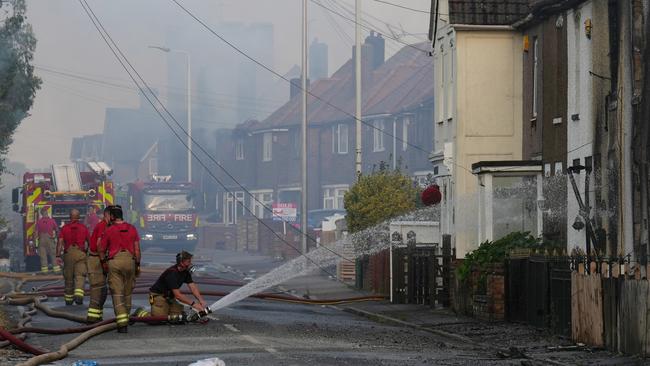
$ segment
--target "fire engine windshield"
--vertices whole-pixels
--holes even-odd
[[[144,194],[144,202],[145,210],[150,211],[170,211],[189,210],[194,209],[193,201],[191,196],[186,194]]]

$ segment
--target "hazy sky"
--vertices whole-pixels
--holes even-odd
[[[105,107],[133,107],[138,105],[137,92],[118,85],[129,84],[128,77],[107,48],[83,11],[77,0],[28,0],[28,20],[32,25],[38,41],[35,58],[37,73],[43,80],[42,88],[37,94],[31,114],[19,127],[9,154],[10,160],[23,162],[30,167],[42,167],[69,160],[70,144],[72,137],[102,132]],[[183,29],[198,33],[206,31],[185,14],[170,0],[88,0],[99,18],[144,78],[152,85],[167,85],[166,63],[162,53],[147,48],[148,45],[163,45],[168,30]],[[265,22],[274,24],[274,60],[259,60],[273,65],[278,72],[284,73],[292,66],[300,63],[301,0],[181,0],[180,2],[212,25],[222,22]],[[330,74],[349,58],[354,37],[354,23],[328,11],[309,1],[310,39],[317,37],[329,45],[329,70]],[[371,23],[383,33],[388,33],[387,22],[398,33],[405,32],[417,35],[401,38],[406,42],[425,40],[428,28],[428,15],[387,5],[374,0],[362,0],[363,20]],[[354,0],[314,0],[351,18],[345,9],[354,9]],[[393,3],[428,11],[430,0],[387,0]],[[51,71],[67,73],[102,80],[118,86],[112,86],[77,79]],[[403,45],[387,38],[387,58]],[[218,39],[212,37],[212,42],[219,43]],[[364,29],[364,38],[368,31]]]

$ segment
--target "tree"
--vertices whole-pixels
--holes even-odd
[[[4,3],[6,18],[0,22],[0,174],[6,170],[5,161],[9,146],[13,141],[13,135],[20,122],[25,118],[33,103],[36,91],[40,88],[41,80],[34,74],[33,55],[36,45],[36,41],[31,27],[26,20],[26,7],[25,0],[8,0],[0,3],[0,9]]]
[[[382,166],[380,170],[370,175],[361,176],[358,182],[345,194],[344,201],[347,212],[346,218],[349,231],[354,233],[376,225],[386,220],[409,212],[415,209],[418,201],[419,190],[411,178],[402,174],[399,170],[388,170]]]

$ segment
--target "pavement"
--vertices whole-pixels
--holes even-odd
[[[447,310],[417,305],[398,305],[385,302],[363,302],[333,306],[317,306],[246,299],[214,313],[207,324],[197,324],[153,326],[138,324],[131,326],[128,334],[106,333],[93,338],[71,352],[67,358],[51,365],[70,365],[79,360],[95,360],[100,365],[188,365],[201,359],[218,358],[228,365],[551,365],[632,365],[649,364],[637,359],[613,355],[604,351],[575,346],[568,340],[526,325],[507,323],[489,323],[459,316]],[[274,259],[245,253],[214,251],[209,253],[197,253],[195,262],[200,266],[197,276],[206,275],[235,280],[250,280],[281,264]],[[268,291],[289,293],[295,296],[324,299],[366,295],[325,275],[313,274],[292,279]],[[28,343],[47,349],[55,349],[76,335],[34,335],[29,336]],[[53,328],[75,326],[71,322],[39,315],[34,317],[32,326]],[[167,266],[173,258],[173,254],[146,251],[144,258],[150,265]],[[64,306],[62,299],[52,298],[46,303],[56,309],[85,315],[85,306]],[[28,358],[23,354],[13,352],[0,357],[0,365],[11,365]],[[136,295],[133,306],[148,306],[146,295]],[[205,290],[233,290],[233,287],[201,286]],[[112,315],[110,301],[104,310],[108,317]],[[15,315],[16,309],[8,306],[7,311]]]

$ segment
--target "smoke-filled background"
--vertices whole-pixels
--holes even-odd
[[[247,61],[207,32],[170,1],[156,0],[114,0],[110,1],[89,1],[112,35],[146,80],[155,88],[171,110],[182,117],[185,103],[185,57],[178,53],[167,54],[148,46],[160,46],[189,51],[192,58],[192,69],[194,125],[197,131],[233,126],[250,118],[262,119],[289,99],[289,88],[285,82]],[[69,161],[72,137],[103,132],[107,107],[137,108],[140,104],[138,93],[99,36],[76,0],[32,0],[27,2],[29,19],[38,42],[35,57],[36,72],[43,80],[42,88],[37,94],[31,114],[19,127],[9,154],[10,161],[23,163],[32,168],[46,167],[53,163]],[[253,56],[284,75],[299,76],[301,5],[300,0],[242,0],[220,1],[189,0],[181,2],[199,15],[213,27]],[[350,57],[354,38],[354,23],[309,1],[310,44],[315,38],[328,45],[328,69],[330,74]],[[428,14],[401,9],[374,1],[364,1],[364,21],[389,34],[389,28],[406,43],[424,40],[428,29]],[[353,17],[354,2],[350,0],[319,0],[320,4],[349,18]],[[428,10],[429,1],[412,0],[398,2],[410,7]],[[387,39],[386,54],[387,58],[404,45]],[[128,129],[114,133],[130,134]],[[151,108],[145,105],[143,110],[150,112]]]

